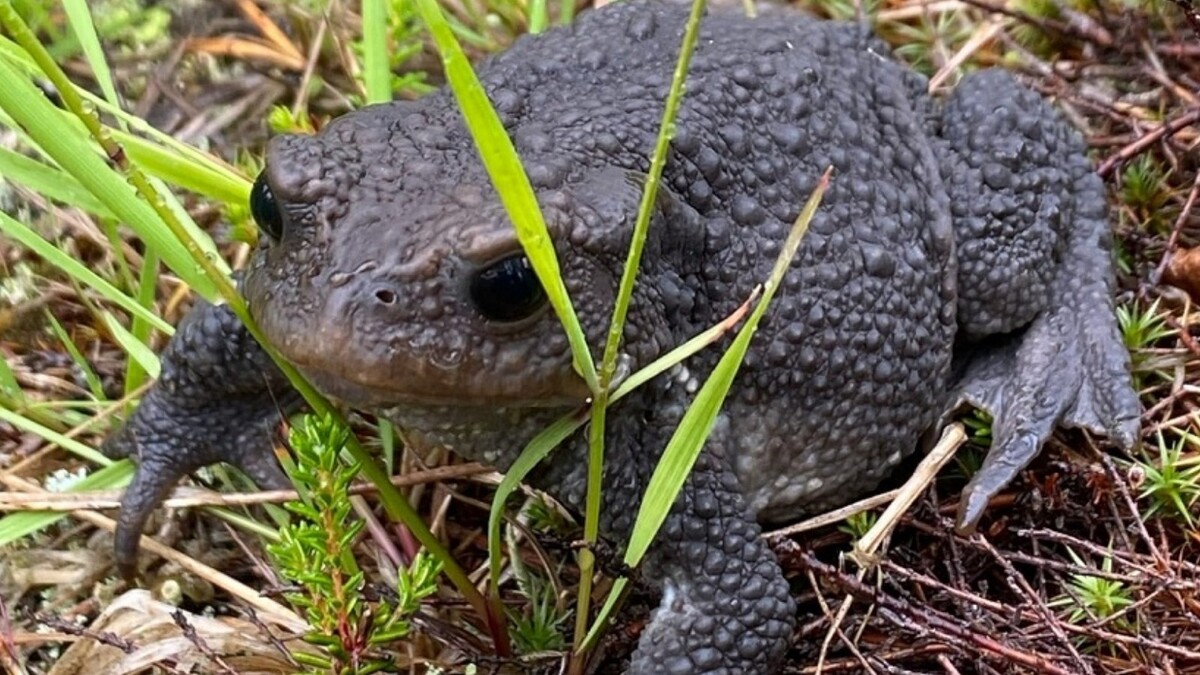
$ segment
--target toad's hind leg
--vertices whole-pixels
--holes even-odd
[[[993,445],[981,469],[966,488],[959,512],[959,527],[974,527],[988,501],[1031,461],[1058,424],[1104,433],[1125,449],[1138,439],[1140,406],[1129,375],[1129,358],[1115,319],[1112,297],[1114,272],[1104,187],[1088,162],[1078,135],[1041,97],[1021,86],[1005,71],[982,71],[964,79],[944,108],[941,120],[942,168],[951,202],[959,260],[959,324],[963,338],[955,356],[956,378],[952,407],[968,402],[993,414]]]

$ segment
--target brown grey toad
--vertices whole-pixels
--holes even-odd
[[[638,368],[732,312],[766,276],[786,231],[828,165],[834,180],[797,260],[754,341],[715,430],[644,565],[644,576],[664,593],[628,668],[631,673],[767,673],[779,666],[795,623],[788,585],[760,534],[757,518],[779,520],[846,502],[877,484],[948,410],[967,400],[993,413],[995,444],[964,498],[963,520],[974,523],[991,497],[1033,457],[1057,424],[1091,429],[1129,447],[1137,438],[1139,408],[1112,308],[1110,238],[1103,186],[1088,164],[1080,138],[1044,101],[999,70],[969,74],[945,102],[926,96],[927,81],[888,58],[886,46],[861,27],[779,13],[757,20],[716,12],[704,22],[621,350],[625,367]],[[254,193],[253,208],[265,235],[242,282],[252,313],[273,345],[332,397],[394,420],[421,446],[444,446],[504,469],[541,426],[583,401],[587,392],[571,368],[568,345],[483,169],[451,95],[444,90],[415,102],[395,102],[347,114],[313,137],[275,138]],[[638,0],[588,12],[572,27],[524,38],[480,68],[481,77],[523,159],[548,221],[566,281],[594,349],[601,346],[687,9]],[[134,571],[137,536],[149,513],[182,474],[214,461],[233,461],[266,487],[287,485],[268,448],[271,428],[298,400],[227,308],[202,305],[188,317],[163,356],[163,376],[107,450],[137,457],[141,466],[124,502],[116,551],[124,573]],[[719,353],[710,349],[621,402],[610,413],[603,530],[623,542],[663,445]],[[582,504],[586,460],[582,438],[572,438],[531,480],[572,507]]]

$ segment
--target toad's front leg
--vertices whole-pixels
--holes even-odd
[[[742,497],[738,480],[723,457],[711,451],[713,441],[700,457],[644,562],[644,577],[662,589],[662,601],[642,635],[628,672],[637,675],[659,673],[676,675],[710,673],[765,675],[776,671],[786,652],[794,625],[795,606],[787,582],[772,552],[761,538],[761,530]]]
[[[133,481],[124,493],[113,550],[119,572],[127,579],[135,577],[139,536],[149,516],[179,479],[198,468],[225,461],[245,471],[261,488],[282,489],[291,486],[272,454],[272,432],[277,424],[300,405],[299,396],[229,307],[200,302],[180,325],[161,358],[161,375],[130,419],[104,442],[103,451],[111,457],[132,457],[138,465]]]

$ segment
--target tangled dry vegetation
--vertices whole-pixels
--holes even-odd
[[[1062,431],[1034,465],[992,505],[978,536],[958,537],[951,528],[958,492],[987,442],[987,419],[967,417],[968,443],[897,521],[885,549],[860,568],[845,555],[874,523],[882,507],[771,537],[802,607],[789,673],[1200,673],[1200,400],[1200,326],[1193,305],[1200,297],[1200,11],[1194,0],[881,0],[811,0],[808,9],[841,19],[867,15],[902,57],[931,77],[931,89],[951,87],[966,67],[1004,66],[1056,101],[1086,137],[1111,194],[1120,267],[1119,305],[1145,409],[1142,451],[1125,457],[1082,433]],[[169,562],[152,566],[147,591],[129,591],[115,581],[109,555],[112,493],[54,491],[86,468],[79,460],[0,418],[0,511],[72,510],[72,517],[0,549],[0,664],[15,673],[95,673],[111,667],[157,667],[162,672],[293,672],[315,648],[292,638],[300,622],[256,539],[192,508],[163,512],[153,532]],[[241,152],[260,153],[271,105],[285,106],[287,120],[319,124],[357,103],[354,3],[268,0],[257,13],[251,3],[164,2],[153,6],[115,0],[94,6],[124,11],[109,37],[115,77],[135,112],[165,130],[249,168]],[[27,416],[88,444],[98,441],[119,401],[125,356],[93,311],[94,299],[28,251],[0,237],[0,350],[20,386]],[[576,532],[553,507],[531,497],[511,524],[506,599],[519,658],[498,659],[451,588],[432,593],[411,616],[410,637],[372,647],[400,669],[493,672],[557,671],[576,576],[568,549]],[[398,480],[475,579],[486,578],[485,510],[496,476],[478,465],[400,453]],[[14,183],[0,185],[5,211],[49,234],[77,259],[117,277],[141,250],[85,217]],[[405,533],[371,521],[356,548],[370,602],[392,596],[416,547]],[[467,43],[476,56],[500,49],[525,26],[523,5],[496,0],[447,3],[475,36]],[[438,81],[436,64],[411,17],[399,17],[400,95],[417,95]],[[174,507],[224,504],[261,523],[274,523],[262,505],[284,501],[288,494],[177,492]],[[600,648],[608,664],[631,651],[653,599],[636,590]],[[246,218],[193,199],[186,204],[236,261],[247,252],[236,240]],[[156,286],[158,313],[175,323],[188,302],[177,281],[164,277]],[[61,16],[50,11],[42,28],[46,39],[65,41]],[[68,73],[90,87],[87,68],[63,46]],[[15,137],[0,128],[0,143],[14,148]]]

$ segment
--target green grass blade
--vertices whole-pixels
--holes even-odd
[[[580,650],[587,652],[593,648],[596,642],[608,626],[608,618],[616,609],[619,603],[623,600],[628,588],[629,580],[625,577],[618,577],[613,583],[603,604],[589,630],[580,644]]]
[[[139,305],[151,311],[155,304],[159,262],[157,255],[152,251],[147,251],[140,271],[137,289],[138,294],[136,299]],[[148,372],[135,359],[129,359],[126,369],[124,388],[124,394],[129,395],[147,381]],[[140,344],[149,346],[152,336],[152,326],[138,314],[131,317],[131,327],[130,331]]]
[[[173,334],[174,329],[166,322],[107,281],[42,238],[31,229],[0,211],[0,232],[31,250],[72,278],[94,290],[107,300],[119,306],[145,321],[159,331],[167,335]]]
[[[82,373],[92,396],[99,401],[105,400],[102,384],[100,379],[91,365],[81,352],[52,312],[46,309],[45,314],[48,320],[51,330],[66,350],[74,363],[75,367]]]
[[[529,472],[544,460],[547,455],[587,421],[587,415],[581,410],[562,417],[540,432],[534,439],[529,442],[506,472],[496,490],[489,514],[488,540],[492,590],[496,592],[498,588],[502,553],[501,549],[502,543],[500,527],[505,504],[510,495],[514,493]]]
[[[549,300],[565,330],[570,343],[576,368],[592,392],[598,391],[598,380],[591,352],[563,281],[556,254],[531,185],[512,143],[488,97],[435,0],[415,0],[418,10],[431,33],[442,59],[447,78],[461,109],[482,161],[514,227],[533,268],[546,291]]]
[[[125,327],[110,312],[104,312],[102,316],[106,326],[115,340],[129,356],[131,360],[135,361],[144,372],[149,374],[153,378],[157,378],[160,371],[160,363],[156,354],[143,342]]]
[[[362,0],[362,21],[364,61],[363,81],[366,92],[366,102],[370,104],[390,101],[392,97],[388,42],[388,27],[387,6],[385,0]]]
[[[580,582],[577,593],[575,644],[581,645],[587,632],[594,557],[591,547],[598,538],[604,456],[604,436],[606,409],[633,290],[658,193],[658,189],[666,162],[670,141],[674,134],[676,116],[682,101],[684,86],[706,4],[705,0],[694,0],[686,24],[670,87],[661,118],[649,169],[642,192],[634,228],[615,300],[599,374],[600,389],[592,401],[584,531],[584,547],[579,551]]]
[[[101,111],[112,115],[132,131],[108,128],[114,139],[122,145],[130,159],[152,175],[202,195],[230,204],[242,204],[247,200],[252,183],[235,168],[212,155],[187,144],[157,129],[144,120],[127,112],[90,92],[72,84],[72,88],[78,95]],[[34,77],[42,75],[30,56],[5,36],[0,36],[0,58],[19,71]],[[70,114],[56,109],[66,122],[82,130],[82,124]],[[149,139],[134,134],[148,135]]]
[[[63,6],[71,29],[79,43],[101,91],[110,104],[120,108],[120,103],[101,44],[85,0],[63,0]]]
[[[547,0],[531,0],[529,8],[529,21],[528,32],[532,34],[537,34],[543,32],[546,28],[548,21]]]
[[[222,167],[203,162],[196,161],[196,152],[184,154],[161,146],[137,136],[110,129],[113,138],[121,144],[130,160],[150,175],[173,185],[228,204],[242,204],[247,203],[252,182],[229,167]]]
[[[708,346],[714,344],[730,331],[746,314],[750,309],[750,304],[756,298],[751,298],[729,317],[692,338],[632,374],[619,385],[610,397],[610,403],[618,401],[639,387]]]
[[[624,557],[625,564],[636,567],[647,551],[675,501],[716,420],[717,415],[760,321],[794,257],[828,185],[829,175],[827,171],[797,219],[779,255],[761,298],[732,344],[704,384],[673,434],[649,482]]]
[[[124,177],[114,172],[92,146],[72,125],[65,123],[63,116],[43,95],[5,61],[0,59],[0,107],[18,123],[50,157],[80,182],[121,220],[130,226],[145,243],[156,251],[177,274],[200,294],[211,301],[215,296],[215,286],[198,268],[181,242],[172,237],[154,210],[139,198]],[[215,259],[219,259],[210,239],[205,236],[203,246]]]
[[[102,218],[113,219],[112,213],[73,177],[58,169],[4,148],[0,148],[0,176],[7,180],[20,183],[44,196],[67,205],[79,208]]]
[[[0,359],[0,406],[7,405],[15,409],[23,408],[27,403],[25,395],[19,384],[11,367],[6,359]]]
[[[29,511],[10,514],[0,519],[0,546],[6,545],[49,526],[70,515],[68,512]],[[131,481],[135,467],[130,460],[123,460],[91,473],[70,487],[67,492],[76,492],[119,489],[127,485]]]
[[[69,452],[81,458],[103,466],[109,466],[115,462],[92,448],[5,408],[0,408],[0,420],[5,422],[22,431],[34,434],[51,443],[58,445]]]

